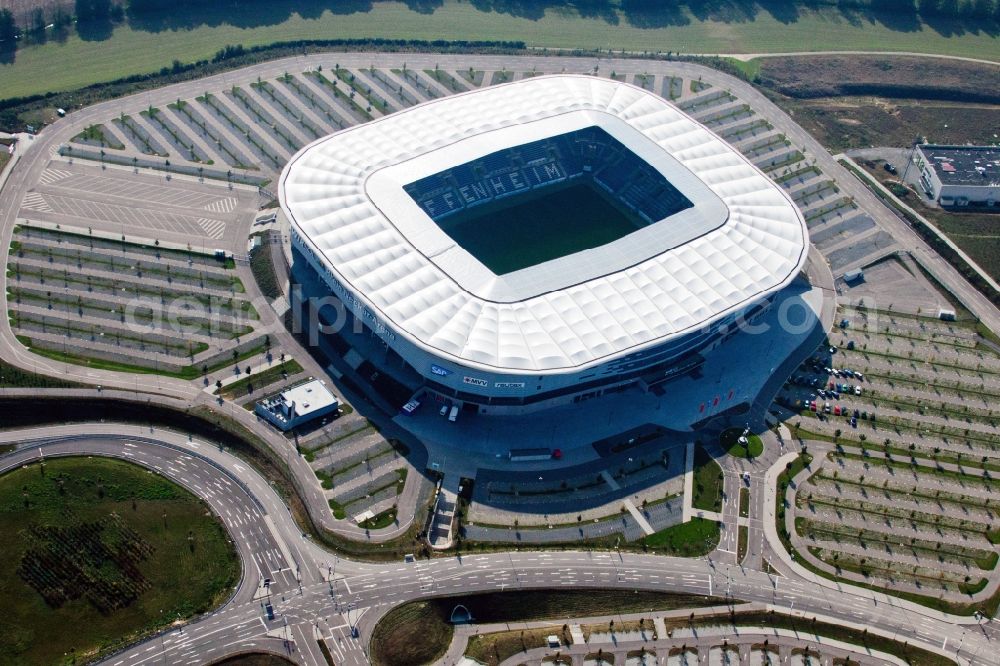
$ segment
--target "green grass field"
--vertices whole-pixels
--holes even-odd
[[[695,595],[648,591],[586,589],[582,590],[536,591],[489,593],[449,597],[407,603],[392,610],[378,622],[373,632],[371,643],[371,660],[377,666],[406,666],[433,662],[448,648],[454,630],[448,621],[453,608],[458,604],[464,605],[477,623],[513,622],[541,620],[552,620],[561,623],[576,617],[637,612],[655,609],[660,611],[707,606],[722,601],[716,598]]]
[[[720,533],[719,525],[714,521],[696,517],[689,521],[672,526],[648,536],[643,539],[642,544],[654,550],[660,551],[664,554],[685,557],[695,557],[704,555],[710,552],[718,545]]]
[[[738,441],[742,433],[742,429],[738,428],[724,430],[720,436],[720,445],[727,451],[729,455],[742,458],[752,459],[760,456],[763,452],[764,447],[761,438],[755,434],[748,435],[748,444],[746,447]]]
[[[696,446],[693,474],[694,472],[694,482],[692,502],[693,507],[707,511],[721,512],[722,508],[722,497],[723,473],[719,464],[700,446]]]
[[[243,28],[225,22],[228,5],[221,6],[213,20],[195,27],[166,28],[155,32],[118,26],[108,39],[85,41],[74,33],[64,41],[19,48],[13,64],[0,65],[3,97],[16,97],[51,91],[67,90],[128,75],[157,71],[177,59],[185,63],[209,58],[225,44],[259,45],[277,41],[374,37],[407,39],[522,40],[533,47],[623,49],[633,51],[671,51],[685,53],[738,53],[849,50],[908,51],[1000,60],[997,40],[985,32],[973,32],[941,26],[940,32],[918,23],[905,30],[894,30],[864,17],[851,22],[837,11],[800,11],[798,19],[784,24],[763,11],[752,21],[717,22],[686,15],[686,25],[648,17],[648,27],[638,27],[618,13],[615,24],[599,17],[583,18],[570,8],[550,9],[538,18],[478,10],[474,3],[446,0],[434,11],[412,11],[402,2],[375,2],[365,11],[334,13],[326,11],[311,19],[296,14],[272,25]]]
[[[450,216],[438,224],[451,238],[497,275],[502,275],[584,250],[603,246],[637,230],[640,227],[588,184],[576,184],[566,187],[552,187],[510,198],[511,204],[505,199]]]
[[[109,459],[63,458],[47,460],[43,470],[37,463],[0,476],[0,520],[6,537],[0,544],[0,580],[5,596],[4,620],[0,625],[0,653],[4,664],[53,664],[85,661],[131,637],[182,618],[211,609],[225,598],[239,576],[240,564],[224,530],[202,502],[174,483],[132,464]],[[114,556],[81,557],[83,542],[95,546],[97,539],[114,553],[124,534],[147,554],[136,563],[142,591],[125,606],[99,613],[94,592],[107,584],[116,584],[115,599],[137,579],[117,564]],[[68,597],[57,604],[46,603],[42,590],[57,596],[63,592],[28,583],[26,563],[36,554],[57,553],[56,566],[73,565],[53,577]],[[98,538],[89,537],[80,527],[108,523]],[[108,519],[114,512],[120,520]]]

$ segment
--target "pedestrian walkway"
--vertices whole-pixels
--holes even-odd
[[[692,519],[693,513],[692,501],[693,495],[693,477],[694,455],[694,443],[690,442],[686,444],[685,461],[684,486],[683,497],[682,522],[687,522]]]
[[[292,356],[285,354],[283,362],[279,357],[274,356],[269,352],[255,356],[239,363],[251,371],[250,375],[243,372],[237,374],[230,368],[212,375],[216,381],[209,381],[203,389],[204,393],[213,394],[220,388],[217,384],[220,380],[223,388],[244,379],[251,378],[254,374],[292,360]]]
[[[634,504],[630,498],[626,498],[623,503],[626,508],[647,536],[655,533],[655,531],[642,513]]]
[[[447,549],[453,544],[454,516],[456,511],[458,498],[458,476],[446,477],[441,487],[435,506],[434,515],[431,526],[429,538],[431,547],[435,549]]]

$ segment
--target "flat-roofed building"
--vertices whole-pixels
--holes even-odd
[[[339,401],[327,388],[321,380],[311,380],[292,387],[258,402],[255,406],[255,412],[284,432],[315,419],[337,411],[340,405]]]
[[[960,146],[924,144],[918,146],[916,161],[921,173],[921,185],[927,195],[943,206],[979,206],[994,207],[1000,204],[1000,146]]]

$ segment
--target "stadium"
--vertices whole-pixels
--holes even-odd
[[[516,414],[588,399],[631,386],[668,394],[670,379],[696,372],[708,353],[768,308],[775,294],[799,275],[808,254],[806,223],[789,197],[728,144],[660,97],[630,84],[583,75],[557,75],[531,78],[438,99],[320,139],[295,154],[280,176],[279,200],[291,226],[294,276],[305,297],[335,298],[362,323],[371,345],[358,353],[413,392],[483,414]]]

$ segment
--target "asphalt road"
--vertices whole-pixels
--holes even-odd
[[[786,559],[779,543],[769,535],[766,498],[774,496],[773,474],[754,470],[751,550],[786,575],[776,577],[755,569],[711,560],[575,551],[553,553],[517,552],[449,558],[410,564],[377,565],[338,559],[301,536],[282,500],[253,469],[210,444],[190,441],[177,434],[107,425],[48,428],[17,439],[42,438],[0,460],[1,470],[39,456],[71,452],[129,458],[175,479],[206,499],[227,525],[244,561],[244,577],[232,600],[221,609],[182,628],[145,641],[106,660],[113,666],[160,663],[195,664],[254,648],[288,653],[304,664],[325,664],[314,637],[324,635],[338,664],[366,663],[364,644],[378,618],[391,607],[408,599],[474,591],[565,586],[667,590],[725,595],[858,626],[961,658],[962,663],[996,664],[995,623],[978,626],[968,618],[949,617],[916,605],[858,588],[817,579]],[[695,78],[732,91],[800,147],[906,249],[911,251],[991,329],[1000,331],[1000,312],[848,173],[805,131],[749,84],[716,71],[688,63],[539,56],[518,57],[518,68],[554,72],[616,71],[620,73],[660,72]],[[39,178],[53,149],[87,125],[109,117],[124,105],[162,105],[226,85],[233,72],[197,81],[186,82],[83,109],[47,128],[20,159],[0,197],[0,247],[6,252],[22,196]],[[0,327],[0,356],[16,365],[74,380],[153,395],[155,399],[187,406],[211,402],[195,383],[70,366],[31,355],[17,342],[8,324]],[[358,53],[297,57],[256,65],[238,76],[269,78],[338,60],[346,67],[398,66],[401,55]],[[512,64],[510,56],[405,54],[409,68],[453,67],[495,69]],[[298,477],[309,480],[303,497],[319,522],[330,513],[309,467],[297,455],[287,459]],[[257,585],[261,575],[275,580],[269,594],[277,614],[271,623],[264,619]],[[233,417],[256,431],[253,416],[234,410]],[[350,627],[357,624],[360,638],[350,637]],[[7,308],[6,294],[0,291],[0,306]]]
[[[305,664],[325,664],[314,636],[325,636],[338,664],[366,664],[365,645],[376,620],[394,605],[416,598],[492,590],[579,587],[665,590],[718,596],[757,602],[800,615],[853,625],[962,658],[962,663],[995,664],[992,640],[1000,638],[1000,630],[992,623],[978,627],[972,619],[948,617],[925,608],[860,589],[828,582],[829,588],[793,571],[785,577],[707,559],[687,559],[628,553],[576,551],[558,552],[515,552],[443,558],[413,563],[370,564],[337,558],[301,535],[281,499],[253,469],[215,446],[164,431],[135,428],[134,434],[116,425],[58,426],[24,433],[2,433],[0,441],[20,441],[20,449],[0,459],[0,472],[44,456],[73,454],[104,455],[127,459],[158,471],[200,495],[224,521],[244,561],[242,582],[225,607],[188,625],[146,640],[105,660],[112,666],[159,663],[192,665],[250,649],[277,651]],[[259,586],[261,576],[273,578],[269,596],[277,616],[270,623],[263,615]],[[359,627],[359,638],[351,638],[352,625]]]

